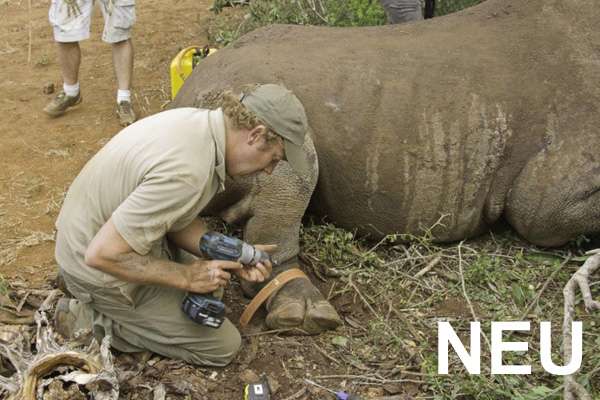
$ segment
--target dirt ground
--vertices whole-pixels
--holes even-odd
[[[82,62],[80,74],[83,102],[79,107],[56,119],[50,119],[41,111],[54,94],[44,94],[44,87],[52,82],[58,92],[62,85],[52,33],[47,16],[50,1],[0,0],[0,89],[3,115],[0,125],[0,275],[9,287],[20,287],[28,290],[50,288],[57,272],[53,254],[53,225],[68,185],[88,159],[120,129],[114,114],[116,87],[112,66],[110,47],[101,41],[102,17],[97,7],[94,14],[91,39],[82,43]],[[323,398],[328,398],[324,392],[315,390],[310,394],[301,378],[309,376],[343,374],[349,371],[344,362],[329,356],[323,341],[332,341],[328,336],[286,338],[275,335],[245,336],[243,349],[237,360],[226,369],[195,368],[158,357],[117,355],[117,365],[128,374],[123,375],[122,392],[124,398],[149,398],[157,384],[163,383],[167,390],[167,398],[242,399],[242,388],[250,369],[258,374],[266,373],[278,389],[277,398]],[[160,111],[169,100],[168,66],[173,56],[184,46],[206,43],[206,25],[211,15],[208,0],[147,0],[137,5],[137,20],[133,35],[135,51],[134,80],[134,105],[140,118]],[[228,295],[228,304],[245,303],[234,286]],[[384,394],[383,390],[365,387],[363,393]],[[239,315],[242,305],[232,306],[232,316]],[[379,362],[387,360],[384,354],[378,357]],[[346,384],[342,376],[336,383]],[[325,292],[330,288],[326,285],[321,288]],[[392,361],[388,369],[396,367]]]
[[[102,17],[99,9],[95,10],[91,39],[82,43],[82,62],[80,74],[83,102],[78,108],[57,119],[50,119],[41,111],[53,95],[43,94],[43,87],[52,82],[59,91],[62,83],[51,30],[47,17],[50,0],[32,1],[30,12],[27,0],[1,0],[0,5],[0,58],[2,66],[0,70],[0,88],[3,116],[0,122],[0,239],[3,244],[0,253],[0,274],[9,279],[18,277],[34,284],[38,284],[54,273],[53,243],[49,240],[64,192],[84,163],[109,139],[120,129],[114,114],[116,91],[110,47],[101,41]],[[168,73],[169,62],[179,49],[185,46],[207,41],[201,24],[209,15],[209,1],[176,0],[170,1],[168,7],[162,1],[150,0],[137,6],[137,21],[133,35],[135,50],[134,81],[134,102],[139,116],[143,117],[158,112],[168,99],[169,88]],[[18,244],[16,254],[6,244]],[[31,44],[31,56],[28,64],[28,50]]]
[[[482,255],[471,249],[466,256],[466,280],[476,304],[472,311],[461,295],[455,264],[442,268],[443,263],[457,259],[456,249],[392,246],[387,266],[393,279],[381,282],[376,275],[353,273],[354,281],[321,276],[313,264],[311,278],[332,301],[345,323],[338,330],[311,337],[265,332],[263,311],[258,313],[251,329],[244,334],[242,351],[228,368],[198,368],[148,353],[129,355],[115,353],[123,399],[159,399],[162,386],[166,391],[166,399],[202,399],[219,400],[242,399],[243,384],[264,373],[270,380],[275,400],[334,399],[331,394],[306,384],[305,377],[337,390],[344,389],[370,399],[391,395],[394,400],[434,398],[431,392],[453,393],[443,398],[456,398],[461,393],[479,393],[468,398],[481,398],[489,388],[501,390],[514,385],[512,380],[500,384],[485,376],[478,381],[458,381],[455,376],[431,379],[436,341],[434,328],[441,317],[461,324],[463,337],[472,312],[491,321],[503,304],[503,317],[520,315],[528,304],[537,304],[534,294],[544,292],[547,278],[554,275],[555,264],[539,262],[539,254],[528,263],[523,256],[531,251],[512,240],[507,246],[492,235],[481,240],[487,243]],[[53,225],[69,184],[89,158],[120,130],[114,113],[116,90],[110,47],[101,42],[102,16],[96,8],[91,39],[82,44],[82,64],[80,74],[83,103],[59,119],[50,119],[41,111],[54,94],[44,94],[44,88],[52,82],[58,91],[62,84],[47,13],[50,1],[0,0],[0,102],[4,117],[0,119],[0,329],[6,322],[3,307],[7,287],[14,303],[33,309],[40,301],[34,289],[51,289],[58,269],[53,256]],[[205,44],[211,24],[210,0],[146,0],[137,5],[137,22],[133,34],[135,50],[134,81],[134,105],[139,117],[155,114],[169,102],[168,68],[170,61],[183,46]],[[534,311],[538,318],[560,322],[562,305],[561,289],[578,266],[573,264],[558,275]],[[236,321],[248,300],[243,298],[235,281],[225,295],[229,319]],[[593,329],[586,339],[586,378],[593,382],[600,368],[600,359],[590,343],[598,337]],[[536,379],[522,391],[532,390],[532,385],[549,384],[542,399],[556,392],[560,384],[537,371]],[[438,273],[415,279],[438,263],[441,254],[444,260],[436,268]],[[580,312],[580,318],[596,327],[600,322]],[[492,257],[501,246],[510,256]],[[6,363],[0,362],[0,375],[6,375]],[[369,304],[384,298],[373,310]],[[312,236],[322,237],[318,227]],[[371,250],[357,254],[374,256]]]

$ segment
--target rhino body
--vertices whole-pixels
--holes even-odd
[[[227,88],[236,90],[249,83],[280,83],[292,90],[305,105],[314,143],[307,141],[306,150],[315,166],[312,176],[296,177],[284,162],[272,176],[259,176],[231,185],[232,191],[214,202],[228,221],[246,221],[247,240],[257,243],[278,242],[282,261],[298,253],[298,228],[312,193],[312,212],[327,217],[338,225],[376,237],[391,233],[419,234],[430,228],[439,241],[454,241],[480,234],[503,217],[527,240],[543,246],[558,246],[582,234],[597,233],[600,226],[600,134],[600,32],[597,28],[600,12],[594,0],[488,0],[480,5],[449,16],[402,25],[354,28],[337,28],[276,25],[254,31],[202,62],[188,79],[172,106],[200,106],[206,93]]]
[[[592,0],[531,1],[490,0],[478,6],[453,15],[412,24],[359,28],[334,28],[275,25],[248,34],[233,45],[204,60],[187,81],[173,106],[196,105],[206,91],[225,88],[239,89],[243,84],[275,82],[290,87],[306,107],[320,166],[318,185],[313,197],[314,210],[342,226],[375,235],[397,232],[419,233],[443,219],[433,232],[439,240],[452,241],[479,234],[504,215],[521,236],[540,245],[559,245],[580,234],[598,231],[600,157],[596,150],[600,120],[600,30],[595,29],[600,13]]]

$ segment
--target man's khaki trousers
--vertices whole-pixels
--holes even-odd
[[[92,285],[61,271],[67,288],[78,301],[71,302],[70,311],[76,315],[76,325],[78,329],[91,328],[93,334],[99,342],[106,335],[112,335],[112,346],[119,351],[128,352],[151,351],[161,355],[199,365],[224,366],[231,362],[241,345],[241,337],[234,325],[227,318],[220,328],[216,329],[200,325],[190,320],[181,310],[180,306],[186,293],[180,290],[155,286],[128,284],[113,288],[104,288]]]

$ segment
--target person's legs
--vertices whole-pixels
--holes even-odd
[[[57,41],[59,62],[64,83],[68,85],[75,85],[79,83],[78,76],[81,59],[81,54],[79,42],[63,43]]]
[[[132,123],[137,119],[133,109],[131,99],[131,88],[133,72],[133,57],[134,55],[131,37],[131,29],[135,21],[135,6],[133,1],[110,2],[103,0],[100,2],[105,22],[103,37],[104,41],[111,44],[112,48],[113,62],[118,89],[117,92],[117,113],[121,125],[126,126]]]
[[[112,44],[112,53],[113,61],[118,88],[120,90],[130,90],[133,71],[133,47],[131,39],[129,39]]]
[[[423,15],[420,0],[379,0],[386,13],[389,24],[396,24],[409,22],[423,19]]]
[[[117,95],[117,113],[121,126],[127,126],[136,121],[136,116],[132,106],[131,95],[130,89],[133,71],[133,47],[131,38],[123,41],[112,44],[112,51],[114,68],[118,86]]]
[[[49,12],[49,20],[53,28],[54,38],[57,44],[59,62],[63,79],[63,90],[43,109],[49,116],[54,117],[62,115],[68,109],[81,101],[78,76],[81,59],[81,53],[79,45],[79,41],[89,38],[89,31],[93,5],[93,0],[81,0],[75,4],[59,1],[52,1]]]
[[[70,108],[80,103],[81,99],[78,76],[81,59],[81,54],[79,42],[57,42],[59,62],[61,69],[63,80],[63,89],[43,110],[51,117],[57,117],[64,114]]]
[[[84,324],[90,324],[96,338],[100,340],[106,335],[112,335],[112,347],[124,352],[133,352],[147,350],[172,358],[199,365],[224,366],[230,363],[239,350],[241,343],[240,334],[229,320],[225,320],[222,326],[216,329],[200,325],[190,320],[181,310],[181,303],[186,293],[175,289],[151,286],[125,285],[119,288],[99,288],[85,283],[67,274],[62,275],[69,291],[80,300],[70,303],[70,310],[75,318],[62,318],[81,329],[81,318]],[[90,309],[94,315],[91,321],[88,312],[82,308]],[[57,327],[57,331],[69,331]]]

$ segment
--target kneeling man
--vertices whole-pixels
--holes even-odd
[[[237,330],[228,319],[217,329],[199,325],[188,318],[179,308],[187,292],[209,293],[227,284],[232,273],[247,281],[262,282],[271,274],[270,262],[245,267],[235,262],[195,259],[190,263],[182,264],[181,249],[199,257],[198,242],[207,229],[198,216],[214,195],[223,190],[226,175],[233,177],[263,172],[270,174],[284,157],[297,171],[308,169],[301,147],[308,127],[304,108],[294,94],[279,85],[268,84],[255,87],[240,98],[225,92],[222,108],[214,110],[183,108],[162,112],[139,121],[122,130],[87,163],[70,187],[56,223],[57,232],[55,256],[67,289],[76,298],[59,300],[55,319],[57,332],[69,337],[83,329],[89,329],[98,340],[110,334],[113,347],[124,352],[149,350],[162,355],[201,365],[223,366],[231,361],[240,347],[241,339]]]

